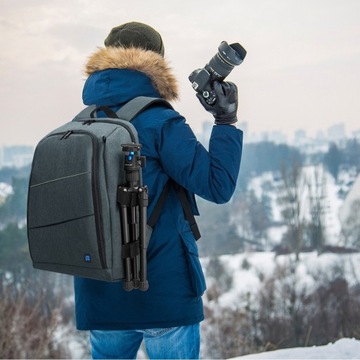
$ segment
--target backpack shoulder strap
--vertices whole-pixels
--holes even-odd
[[[116,113],[112,111],[109,107],[92,105],[88,106],[81,111],[72,121],[79,121],[91,118],[96,118],[96,111],[100,110],[104,111],[108,118],[118,118],[123,120],[130,121],[137,115],[144,110],[155,104],[159,104],[169,108],[173,109],[172,105],[166,100],[161,98],[140,96],[131,100],[121,107]]]
[[[194,216],[192,210],[188,197],[184,188],[177,183],[173,181],[173,186],[178,195],[179,198],[185,215],[185,217],[189,223],[192,232],[194,236],[196,241],[200,239],[201,235],[197,224]]]
[[[170,103],[164,99],[160,98],[152,97],[139,96],[131,100],[121,107],[116,113],[119,118],[125,120],[130,121],[137,115],[144,110],[155,104],[160,104],[169,108],[173,109]]]
[[[196,240],[200,239],[201,235],[199,229],[192,211],[192,209],[184,188],[175,182],[173,180],[169,179],[164,188],[158,200],[148,221],[148,225],[153,229],[161,213],[162,209],[165,204],[166,198],[169,191],[172,186],[177,194],[180,200],[185,216],[186,220],[189,222],[191,230]]]

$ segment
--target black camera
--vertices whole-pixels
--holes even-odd
[[[212,87],[212,82],[217,81],[223,81],[230,73],[234,67],[242,63],[247,53],[245,49],[238,43],[228,45],[226,41],[222,41],[218,48],[217,54],[206,64],[204,68],[195,70],[190,74],[189,79],[194,89],[203,96],[206,102],[210,105],[214,104],[217,99]]]

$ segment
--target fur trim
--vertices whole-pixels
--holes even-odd
[[[172,73],[170,68],[165,60],[161,55],[154,52],[137,48],[107,47],[101,48],[90,56],[85,68],[85,74],[88,76],[97,71],[114,68],[136,70],[144,73],[149,77],[161,96],[170,101],[178,99],[178,84],[176,79]]]

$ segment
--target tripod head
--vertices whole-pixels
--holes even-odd
[[[124,168],[126,176],[126,180],[130,186],[135,188],[140,186],[140,172],[141,168],[145,167],[146,162],[146,158],[144,156],[140,156],[139,153],[141,149],[141,145],[132,143],[130,144],[122,144],[122,150],[126,153],[125,157]]]

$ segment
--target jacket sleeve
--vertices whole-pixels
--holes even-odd
[[[161,129],[158,140],[158,151],[159,159],[165,172],[179,184],[191,192],[207,200],[217,203],[224,203],[229,201],[235,189],[240,166],[242,150],[242,141],[243,135],[242,131],[231,125],[214,125],[211,135],[209,145],[209,151],[207,151],[201,143],[197,141],[196,137],[191,129],[182,117],[177,117],[166,121]]]

